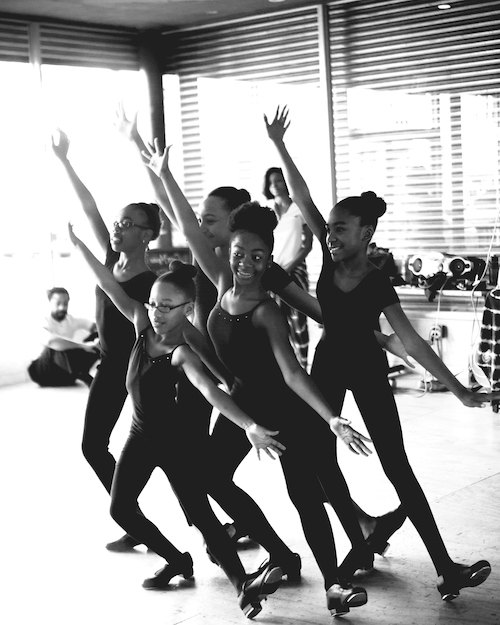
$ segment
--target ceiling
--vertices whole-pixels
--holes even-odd
[[[196,25],[304,6],[322,4],[327,0],[0,0],[0,14],[28,18],[48,18],[52,20],[58,20],[132,28],[140,30]]]

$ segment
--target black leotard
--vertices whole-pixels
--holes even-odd
[[[387,361],[372,332],[384,308],[400,301],[389,279],[375,267],[352,291],[345,293],[334,284],[335,265],[328,250],[325,239],[322,243],[323,253],[323,266],[317,286],[317,295],[321,306],[324,325],[324,333],[316,348],[311,375],[325,397],[337,413],[341,411],[347,389],[351,390],[383,468],[394,487],[407,514],[425,543],[438,573],[451,566],[451,561],[438,530],[427,500],[411,468],[405,451],[400,421],[392,389],[387,377]]]
[[[153,357],[147,354],[146,339],[150,325],[139,334],[132,351],[127,376],[127,386],[133,403],[134,413],[130,434],[117,465],[113,481],[111,511],[113,517],[129,534],[169,561],[179,557],[180,553],[138,509],[137,499],[155,467],[160,467],[166,474],[188,518],[203,534],[210,552],[237,588],[245,578],[245,573],[232,542],[215,515],[208,501],[207,492],[234,518],[245,521],[259,537],[265,548],[283,558],[290,557],[292,553],[277,536],[254,501],[226,476],[218,476],[215,481],[211,472],[211,456],[207,436],[204,445],[193,444],[193,438],[201,431],[195,422],[198,416],[191,411],[192,403],[187,401],[188,411],[179,396],[179,386],[190,383],[181,369],[172,365],[172,357],[179,345],[171,353]]]
[[[231,394],[236,403],[256,421],[266,427],[280,430],[277,438],[285,444],[286,450],[280,458],[290,497],[299,513],[305,535],[325,580],[325,589],[337,582],[336,554],[331,525],[323,503],[325,495],[332,504],[352,541],[359,544],[363,539],[346,484],[335,460],[335,438],[327,423],[287,386],[273,353],[266,331],[254,326],[253,315],[258,307],[277,305],[270,299],[261,302],[247,313],[238,315],[227,314],[219,302],[209,316],[208,329],[221,362],[236,376]],[[250,448],[242,433],[225,419],[218,419],[211,438],[218,471],[232,475]]]
[[[253,313],[261,306],[277,305],[270,299],[261,302],[246,314],[232,315],[223,310],[219,301],[210,314],[207,327],[219,358],[235,377],[234,385],[231,393],[233,397],[259,424],[272,429],[278,429],[296,419],[296,406],[303,403],[285,383],[265,332],[256,329],[253,322]]]
[[[327,248],[323,255],[323,265],[317,285],[317,295],[322,310],[324,329],[320,340],[327,343],[332,353],[331,368],[344,370],[347,375],[352,375],[356,378],[363,375],[362,369],[365,362],[370,362],[370,375],[375,369],[383,375],[387,374],[387,362],[383,351],[377,342],[373,329],[378,326],[380,314],[385,307],[399,302],[398,296],[388,278],[375,266],[352,291],[345,293],[334,284],[335,265]]]
[[[206,326],[209,315],[217,301],[217,289],[195,262],[198,272],[195,278],[197,293],[195,304],[195,325],[202,333],[208,336]],[[265,290],[272,291],[279,295],[293,280],[291,276],[275,263],[272,263],[263,275],[262,284]]]
[[[130,352],[135,341],[135,332],[132,324],[116,307],[107,295],[100,287],[96,287],[96,322],[101,350],[104,356],[109,356],[115,359],[124,360],[127,365]],[[124,282],[119,283],[121,287],[129,297],[143,303],[148,301],[151,288],[157,277],[152,271],[145,271]],[[121,256],[109,246],[106,257],[105,265],[111,272]]]
[[[150,440],[154,440],[158,436],[170,437],[169,433],[183,422],[182,414],[176,400],[177,396],[177,385],[180,379],[184,375],[182,371],[172,365],[171,361],[175,350],[170,353],[152,357],[148,356],[146,348],[146,336],[149,328],[145,328],[139,335],[131,351],[126,381],[126,386],[133,405],[133,415],[131,431]]]

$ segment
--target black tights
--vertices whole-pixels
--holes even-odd
[[[349,385],[385,473],[393,485],[408,517],[424,542],[438,574],[444,574],[453,564],[447,551],[424,493],[409,463],[404,446],[401,426],[392,388],[385,374],[380,375],[370,371]],[[311,375],[328,401],[336,411],[340,412],[345,398],[347,383],[340,372],[332,372],[332,361],[327,356],[324,346],[320,344],[317,349]]]
[[[280,434],[280,439],[287,448],[280,458],[290,498],[299,513],[305,537],[311,549],[323,576],[326,589],[338,581],[337,557],[331,523],[323,503],[326,499],[331,503],[353,546],[363,548],[365,543],[345,480],[336,461],[335,436],[329,430],[329,426],[318,415],[310,415],[310,421],[303,421],[303,429]],[[212,433],[212,449],[219,472],[231,477],[250,449],[250,444],[242,431],[226,419],[219,417]],[[261,544],[261,540],[245,522],[233,517],[239,528]],[[274,555],[276,563],[280,563],[279,554]]]
[[[108,449],[111,434],[117,422],[124,405],[127,395],[125,382],[127,363],[112,361],[104,357],[99,365],[90,389],[85,415],[82,449],[84,456],[95,472],[107,491],[110,493],[115,467],[115,459]]]
[[[238,593],[247,577],[234,545],[214,513],[208,500],[204,480],[198,476],[194,480],[184,468],[193,465],[183,450],[179,450],[179,437],[173,436],[170,431],[168,437],[161,437],[161,444],[149,442],[137,434],[131,433],[124,447],[116,467],[111,493],[111,516],[127,533],[162,557],[175,567],[181,564],[181,552],[160,532],[158,528],[139,511],[137,500],[149,479],[155,467],[160,467],[166,474],[178,499],[182,502],[183,509],[193,523],[202,533],[210,552],[220,565]],[[172,445],[166,444],[165,440],[172,440]]]

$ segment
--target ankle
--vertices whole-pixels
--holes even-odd
[[[365,515],[361,518],[358,518],[358,520],[363,536],[365,540],[372,534],[376,527],[377,522],[376,517],[372,517]]]

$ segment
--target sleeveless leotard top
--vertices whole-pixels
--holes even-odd
[[[123,363],[125,368],[135,339],[135,333],[133,325],[116,307],[100,287],[96,287],[96,322],[101,351],[104,356]],[[119,283],[128,296],[142,303],[147,303],[151,288],[157,277],[155,273],[148,271],[140,274],[127,281]],[[106,257],[105,265],[111,272],[119,258],[119,254],[113,251],[109,245]]]
[[[297,413],[300,412],[300,404],[308,408],[302,401],[286,384],[271,348],[267,334],[254,326],[252,318],[255,310],[269,300],[265,300],[246,313],[235,316],[225,312],[219,300],[208,318],[208,330],[219,358],[235,377],[235,381],[231,393],[233,400],[259,424],[272,429],[280,429],[293,423]]]
[[[217,289],[196,263],[195,264],[199,271],[195,277],[195,282],[197,290],[197,295],[195,303],[195,310],[196,326],[203,334],[207,334],[206,326],[207,320],[211,311],[216,304],[217,300]],[[280,266],[273,262],[263,275],[262,282],[264,289],[278,294],[284,290],[293,280]]]
[[[146,348],[146,336],[150,326],[141,331],[131,351],[126,381],[127,390],[132,400],[133,408],[132,431],[149,439],[161,437],[176,428],[182,423],[183,415],[178,403],[178,386],[181,380],[185,377],[184,373],[172,364],[172,357],[178,346],[170,353],[152,357],[148,355]]]

